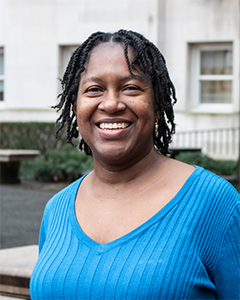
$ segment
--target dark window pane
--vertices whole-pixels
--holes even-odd
[[[4,84],[3,80],[0,80],[0,101],[3,101],[4,99]]]

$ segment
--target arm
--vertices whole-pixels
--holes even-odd
[[[217,290],[217,299],[222,299],[235,300],[240,299],[240,205],[238,205],[230,219],[224,235],[220,252],[217,265],[216,271],[215,282]]]
[[[45,232],[44,219],[43,217],[41,224],[39,235],[39,256],[41,252],[46,238]]]

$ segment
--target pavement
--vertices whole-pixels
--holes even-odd
[[[29,283],[30,277],[38,256],[38,236],[43,212],[46,204],[51,197],[66,186],[66,183],[45,183],[33,181],[23,181],[19,184],[1,184],[0,189],[1,206],[0,209],[0,237],[0,300],[21,299],[30,299],[29,290]]]
[[[23,181],[19,184],[1,184],[0,189],[1,206],[0,207],[0,249],[16,247],[37,244],[38,242],[38,236],[43,212],[46,204],[51,197],[67,185],[66,183],[47,183],[32,181]]]

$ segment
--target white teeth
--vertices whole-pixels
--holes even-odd
[[[100,123],[99,126],[101,129],[123,129],[129,126],[129,123],[124,123],[124,122],[122,123]]]

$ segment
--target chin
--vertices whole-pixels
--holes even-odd
[[[115,164],[119,164],[126,160],[129,160],[129,155],[131,155],[132,151],[129,149],[124,149],[112,146],[111,147],[107,147],[104,149],[99,149],[96,151],[92,150],[93,158],[96,159],[98,161],[103,161],[104,163]]]

